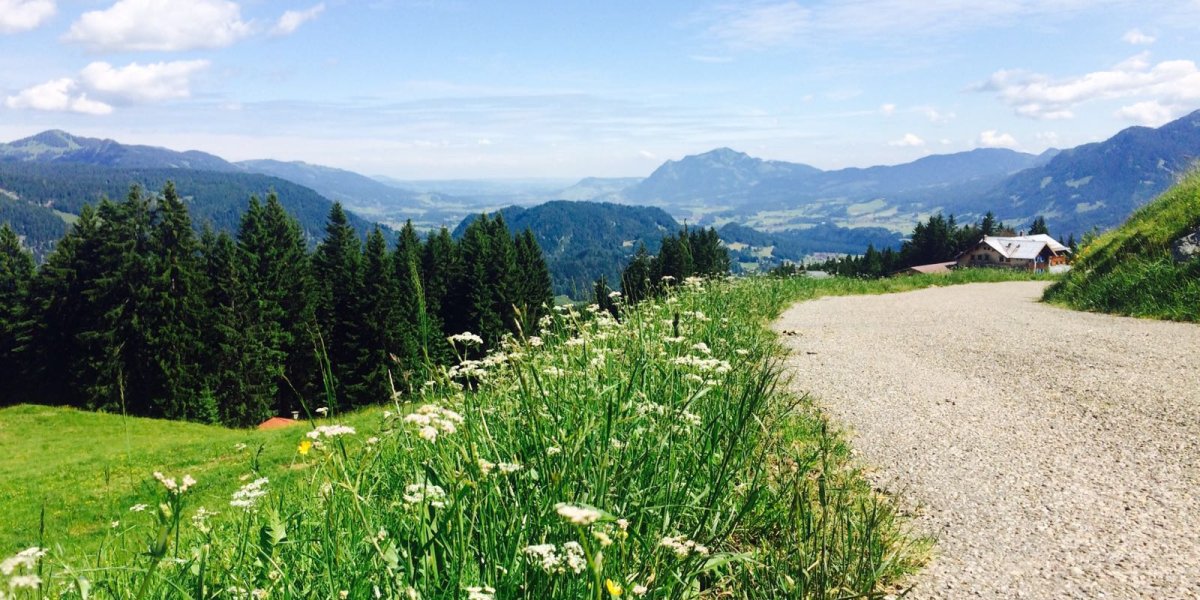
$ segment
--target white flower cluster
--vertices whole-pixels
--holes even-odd
[[[690,276],[684,279],[684,285],[698,289],[703,287],[704,279],[700,277]]]
[[[426,503],[437,508],[442,508],[446,506],[447,500],[447,496],[444,490],[439,486],[425,483],[407,485],[403,497],[406,503],[413,505],[424,504]]]
[[[705,315],[705,313],[701,311],[685,311],[681,313],[681,317],[682,316],[691,318],[699,322],[708,322],[712,319]]]
[[[333,438],[346,435],[352,435],[357,432],[353,427],[342,425],[324,425],[318,427],[312,431],[305,433],[307,437],[313,440],[317,440],[323,437],[328,438]]]
[[[586,559],[581,545],[577,542],[571,541],[563,544],[561,551],[553,544],[539,544],[525,547],[522,552],[531,559],[534,564],[539,567],[547,574],[563,574],[569,572],[580,575],[586,568]]]
[[[417,432],[420,438],[432,443],[442,434],[454,434],[457,430],[457,425],[463,423],[463,417],[456,412],[436,405],[427,404],[418,408],[415,412],[405,416],[404,421],[417,427]]]
[[[707,547],[692,540],[682,535],[664,537],[660,542],[660,546],[668,548],[680,559],[685,558],[692,554],[703,556],[708,556],[709,550]]]
[[[694,368],[699,371],[708,372],[710,371],[719,374],[723,374],[728,373],[731,369],[731,365],[726,361],[718,359],[693,356],[688,355],[674,358],[672,362],[677,365]]]
[[[562,503],[558,503],[555,507],[558,514],[572,524],[582,526],[587,526],[599,520],[603,515],[599,510],[589,507]]]
[[[469,331],[449,336],[448,341],[458,344],[480,346],[484,343],[481,337]]]
[[[153,473],[154,478],[160,482],[171,494],[180,495],[186,492],[192,486],[197,483],[190,475],[184,475],[181,482],[177,483],[175,478],[169,478],[157,471]]]
[[[36,589],[41,585],[42,581],[38,575],[33,573],[21,573],[17,570],[31,571],[35,569],[37,561],[46,554],[46,550],[38,547],[30,547],[0,562],[0,573],[9,578],[8,587],[12,591],[23,589]],[[4,591],[0,589],[0,599],[5,598]]]
[[[691,427],[698,427],[702,424],[702,420],[699,416],[684,409],[676,410],[670,407],[658,403],[650,402],[644,402],[636,405],[636,411],[639,416],[646,416],[669,417]]]
[[[265,487],[269,482],[268,478],[263,477],[247,484],[233,493],[229,504],[232,507],[244,509],[248,511],[255,506],[259,498],[267,494]]]
[[[498,468],[501,474],[511,474],[524,469],[523,465],[515,463],[508,463],[504,462],[498,463],[493,463],[484,459],[479,459],[478,463],[481,473],[485,476],[489,475],[492,471]]]
[[[483,586],[473,586],[465,588],[468,594],[468,600],[494,600],[495,589],[490,586],[485,585]]]

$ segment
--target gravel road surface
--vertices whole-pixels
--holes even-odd
[[[788,366],[794,389],[812,394],[835,422],[848,431],[852,447],[876,484],[895,493],[913,513],[917,529],[937,539],[932,563],[912,580],[914,598],[1200,598],[1200,326],[1076,312],[1038,303],[1045,283],[1020,282],[940,287],[893,295],[826,298],[794,305],[774,324],[792,350]]]

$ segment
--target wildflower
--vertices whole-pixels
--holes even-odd
[[[268,493],[264,488],[269,481],[266,477],[256,480],[244,486],[232,494],[229,505],[236,508],[242,508],[248,511],[255,506],[258,499]]]
[[[587,526],[600,519],[604,515],[598,510],[590,507],[563,503],[558,503],[555,507],[558,514],[568,521],[575,525],[583,526]]]
[[[622,531],[628,531],[629,522],[627,519],[621,518],[617,519],[616,523]]]
[[[22,567],[26,569],[32,569],[36,564],[37,560],[46,555],[46,550],[38,547],[30,547],[7,559],[0,563],[0,573],[6,576],[11,575],[17,567]]]
[[[247,449],[247,445],[244,443],[238,443],[234,445],[234,450],[239,452]]]
[[[551,446],[546,448],[546,456],[554,456],[559,454],[563,451],[559,447]]]
[[[467,587],[466,590],[468,593],[468,600],[494,600],[495,589],[489,586],[483,585],[485,586],[477,586]]]
[[[483,341],[481,337],[471,332],[463,332],[458,334],[452,335],[447,338],[451,343],[456,343],[464,345],[472,345],[479,346],[483,344]]]
[[[750,354],[750,351],[746,349],[742,349],[740,348],[734,351],[740,356],[746,356]]]
[[[9,587],[14,590],[23,588],[30,589],[37,589],[41,583],[41,580],[39,576],[30,574],[32,575],[24,575],[14,576],[9,579]]]
[[[690,287],[694,287],[699,288],[703,286],[704,279],[700,277],[691,276],[684,279],[684,284]]]
[[[698,342],[692,346],[693,349],[698,351],[704,354],[711,354],[711,350],[708,345],[703,342]]]
[[[562,369],[552,366],[547,366],[543,371],[543,373],[549,376],[554,377],[560,377],[565,374]]]
[[[316,409],[315,408],[315,412],[323,417],[327,415],[329,411],[328,407],[320,407]]]
[[[537,336],[530,336],[528,340],[529,345],[533,347],[539,347],[543,345],[543,341],[541,337]]]
[[[510,474],[519,471],[524,468],[523,465],[514,463],[499,463],[498,467],[503,474]]]
[[[615,300],[621,298],[622,294],[618,291],[611,291],[608,295],[609,298]]]
[[[114,529],[118,528],[120,525],[120,521],[118,520],[114,520],[110,522],[110,527]]]
[[[618,583],[610,579],[605,579],[605,587],[609,594],[613,597],[620,597],[623,592],[623,587]]]
[[[647,586],[638,584],[631,587],[631,592],[636,596],[641,596],[645,595],[648,591]]]
[[[438,436],[443,433],[452,434],[457,432],[457,424],[463,423],[463,417],[454,411],[431,404],[420,406],[417,411],[405,416],[404,422],[417,426],[418,436],[431,443],[435,442]]]
[[[346,435],[352,435],[357,432],[353,427],[342,425],[325,425],[316,427],[313,431],[306,433],[306,437],[312,440],[317,440],[322,437],[329,438],[333,438]]]
[[[347,590],[341,590],[338,595],[339,595],[340,600],[346,600],[349,596],[349,591]]]
[[[572,347],[581,346],[585,344],[585,340],[580,337],[574,337],[565,341],[564,345],[568,347]]]
[[[306,439],[301,441],[299,445],[297,450],[300,455],[307,455],[313,446],[313,441]]]
[[[561,572],[562,557],[560,557],[554,544],[539,544],[527,546],[521,550],[525,555],[536,558],[538,566],[544,571],[550,574]]]
[[[177,483],[175,479],[166,477],[160,472],[155,471],[153,475],[163,486],[170,494],[180,495],[186,492],[192,486],[197,482],[189,475],[184,476],[181,484]]]
[[[692,554],[706,556],[710,553],[707,547],[692,540],[682,535],[664,537],[660,542],[660,546],[668,548],[679,558],[685,558]]]
[[[616,438],[610,438],[610,444],[613,449],[618,451],[623,449],[626,447],[627,443],[620,440]]]
[[[378,437],[373,436],[369,438],[368,438],[365,443],[369,446],[377,444],[380,441]]]
[[[445,491],[439,486],[425,483],[407,485],[403,497],[406,503],[413,505],[426,503],[437,508],[441,508],[446,505],[447,497]]]
[[[431,443],[435,442],[438,435],[438,430],[431,426],[423,426],[418,432],[419,437]]]
[[[496,467],[495,463],[490,462],[484,459],[478,459],[478,465],[482,474],[482,475],[486,476],[490,474],[492,470]]]
[[[587,564],[583,549],[579,542],[571,541],[563,544],[564,557],[568,569],[575,574],[580,574],[586,569]]]
[[[208,533],[210,529],[208,521],[209,518],[218,514],[217,512],[207,510],[205,507],[201,506],[193,516],[192,521],[194,526],[203,533]]]
[[[664,275],[661,277],[661,281],[665,283],[669,283],[675,281],[675,277],[670,275]]]
[[[593,531],[593,535],[600,543],[602,547],[606,547],[612,545],[613,542],[611,538],[606,532],[597,530],[598,531]]]
[[[145,511],[149,505],[140,503],[132,506],[128,509],[132,512],[141,512]]]

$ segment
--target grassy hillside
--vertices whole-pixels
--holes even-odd
[[[780,386],[782,348],[764,325],[792,301],[824,295],[902,291],[932,285],[1017,278],[1010,272],[973,271],[949,276],[866,280],[755,279],[710,284],[626,311],[620,323],[592,311],[559,310],[538,333],[486,359],[456,368],[469,387],[441,377],[391,415],[378,409],[331,418],[320,425],[350,425],[354,430],[304,427],[270,432],[243,431],[25,406],[0,411],[0,530],[4,530],[0,558],[36,545],[17,577],[37,571],[50,598],[102,597],[117,598],[211,597],[226,592],[237,597],[335,597],[510,598],[694,597],[861,597],[891,589],[925,557],[925,544],[908,538],[888,499],[876,494],[849,461],[847,448],[806,399],[793,397]],[[187,474],[198,483],[175,493]],[[164,484],[151,477],[156,470],[173,479]],[[46,531],[38,532],[44,504]]]
[[[1200,226],[1200,171],[1194,171],[1153,201],[1135,212],[1124,225],[1101,236],[1080,251],[1069,274],[1047,291],[1045,299],[1077,309],[1183,321],[1200,321],[1200,258],[1181,263],[1173,262],[1170,249],[1172,242]]]

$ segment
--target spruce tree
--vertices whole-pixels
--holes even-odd
[[[328,217],[325,237],[312,259],[312,270],[315,283],[315,314],[322,340],[325,359],[331,370],[327,375],[334,399],[342,400],[346,390],[352,385],[353,369],[357,362],[360,350],[357,327],[360,321],[355,313],[358,309],[361,284],[361,245],[340,204],[335,202]]]
[[[455,297],[462,302],[461,315],[453,321],[453,327],[446,328],[449,335],[468,331],[478,335],[484,340],[484,347],[489,347],[499,340],[505,328],[501,314],[497,312],[497,272],[491,264],[496,258],[492,247],[491,222],[487,215],[480,215],[466,228],[458,246],[461,259],[461,270],[453,288]]]
[[[517,286],[517,306],[522,316],[522,326],[526,335],[531,335],[535,330],[537,322],[547,313],[554,303],[554,298],[551,277],[541,249],[537,242],[531,229],[527,228],[516,238]]]
[[[430,236],[422,250],[420,271],[424,294],[426,312],[429,322],[428,332],[433,334],[427,341],[427,350],[432,361],[439,364],[447,364],[454,355],[445,338],[447,334],[458,333],[466,330],[465,312],[461,297],[451,297],[461,277],[462,263],[458,247],[447,228],[443,227],[435,234]]]
[[[28,310],[29,293],[34,274],[34,262],[32,254],[23,247],[15,232],[5,222],[0,228],[0,381],[8,382],[0,388],[0,407],[19,402],[25,397],[26,385],[23,366],[24,356],[20,349],[19,339]]]
[[[1030,226],[1028,234],[1031,235],[1037,235],[1042,234],[1049,235],[1049,230],[1045,218],[1040,215],[1035,217]]]
[[[409,389],[424,363],[423,354],[433,337],[441,337],[440,329],[434,331],[427,312],[420,272],[422,248],[420,240],[410,219],[402,229],[391,259],[393,271],[392,279],[395,313],[390,333],[389,350],[398,360],[395,382],[398,388]],[[423,382],[423,378],[415,384]]]
[[[642,243],[623,272],[621,286],[624,299],[628,304],[635,304],[649,297],[653,290],[652,274],[653,262],[644,243]]]
[[[498,316],[501,326],[490,343],[498,343],[500,338],[506,333],[516,334],[518,326],[516,310],[517,304],[521,301],[516,247],[512,236],[501,214],[497,213],[490,223],[486,223],[489,240],[490,257],[485,264],[487,275],[487,285],[491,298],[493,312]]]
[[[352,405],[361,405],[383,402],[391,398],[389,372],[392,364],[389,357],[398,315],[393,276],[393,268],[381,230],[377,225],[368,236],[362,263],[361,293],[354,315],[358,321],[355,326],[357,355],[352,366],[353,375],[350,384],[344,387]]]

